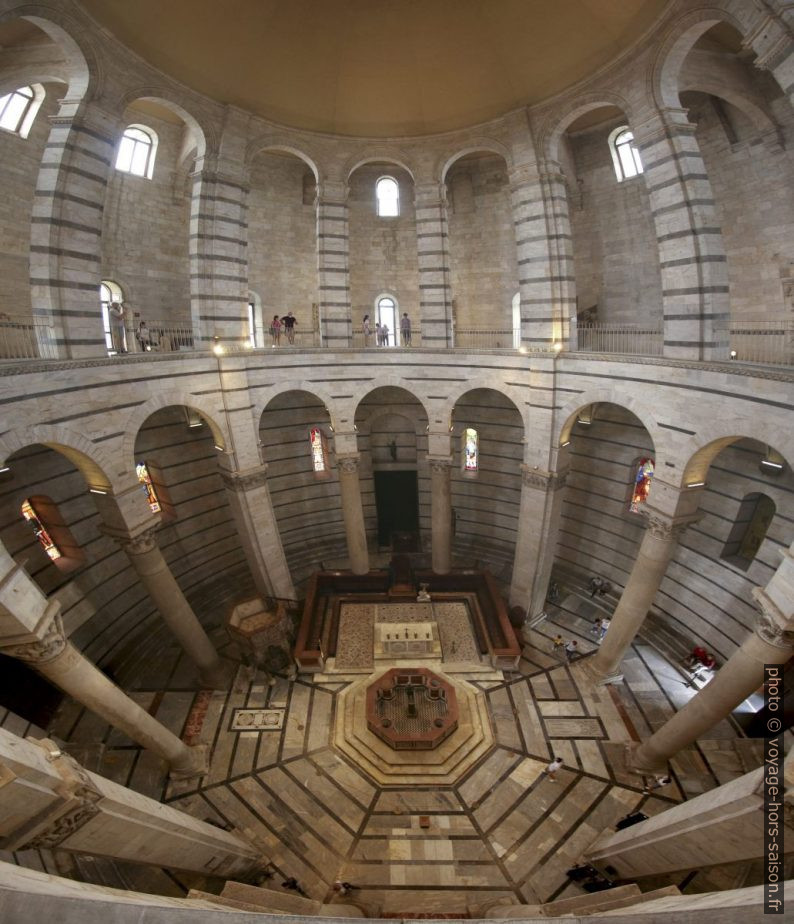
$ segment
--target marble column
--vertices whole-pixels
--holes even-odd
[[[49,739],[23,739],[0,728],[0,847],[8,852],[29,849],[56,849],[228,878],[246,877],[262,869],[263,862],[258,851],[240,837],[86,770]]]
[[[648,523],[635,562],[608,629],[596,655],[588,663],[588,670],[604,681],[620,680],[619,668],[622,658],[642,625],[658,591],[676,547],[677,539],[693,518],[679,519],[646,508],[641,511]]]
[[[295,593],[272,505],[267,482],[267,464],[243,472],[222,470],[221,473],[235,524],[258,592],[262,597],[277,597],[285,599],[295,599]]]
[[[445,184],[429,183],[415,186],[415,197],[419,283],[421,344],[426,347],[446,348],[453,345],[452,299],[450,281],[446,188]]]
[[[784,665],[794,653],[794,553],[791,547],[784,554],[783,562],[766,589],[757,588],[753,593],[761,609],[754,630],[707,684],[691,700],[648,739],[640,744],[631,756],[631,766],[640,771],[661,769],[672,756],[695,741],[720,721],[725,718],[752,693],[760,688],[764,681],[764,665]]]
[[[188,656],[198,668],[201,685],[206,687],[222,689],[228,686],[228,678],[222,662],[173,575],[156,542],[156,528],[149,528],[133,536],[112,535],[127,554],[134,569],[167,625]]]
[[[451,502],[451,459],[429,457],[431,476],[431,534],[432,570],[438,574],[448,574],[451,569],[452,511]]]
[[[344,348],[350,346],[352,338],[352,314],[349,273],[349,229],[347,200],[349,189],[345,182],[327,180],[318,185],[316,205],[316,232],[321,345],[331,348]]]
[[[509,600],[510,604],[526,607],[528,623],[537,618],[544,612],[546,597],[556,551],[567,471],[555,472],[545,471],[522,464],[522,487],[520,503],[518,532]]]
[[[664,330],[664,353],[666,357],[701,360],[720,360],[728,357],[729,290],[726,259],[721,231],[716,214],[713,195],[706,168],[695,137],[696,126],[688,121],[686,109],[665,108],[640,119],[632,128],[642,159],[656,233],[661,271]]]
[[[764,850],[763,781],[764,767],[755,770],[621,831],[608,830],[584,853],[584,861],[604,870],[607,865],[616,870],[612,875],[624,880],[633,880],[644,876],[677,873],[719,865],[760,859]],[[786,835],[794,834],[790,825]]]
[[[26,662],[49,681],[136,742],[157,754],[170,764],[172,776],[179,777],[199,776],[206,772],[206,754],[202,748],[189,747],[126,695],[72,645],[65,636],[60,614],[60,603],[47,600],[19,567],[8,574],[0,595],[0,651]]]
[[[45,358],[78,358],[107,355],[100,311],[98,289],[100,279],[102,218],[109,174],[113,164],[119,128],[118,117],[84,101],[66,98],[60,101],[58,113],[50,117],[50,130],[38,174],[31,219],[30,278],[33,315],[44,325],[38,329],[40,354]]]
[[[367,539],[364,521],[359,479],[359,470],[360,456],[356,454],[336,455],[341,500],[350,565],[354,574],[367,574],[369,570],[369,561]]]
[[[199,159],[193,178],[189,238],[191,309],[196,349],[209,349],[214,342],[233,348],[248,344],[248,224],[247,213],[249,186],[247,173],[242,165],[231,160],[205,156]]]

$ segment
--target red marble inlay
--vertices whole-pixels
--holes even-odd
[[[197,693],[192,706],[185,722],[182,738],[185,744],[192,746],[198,743],[202,727],[207,714],[212,695],[212,690],[202,690]]]

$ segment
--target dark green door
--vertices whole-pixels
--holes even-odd
[[[394,532],[409,532],[418,533],[419,528],[418,515],[418,492],[417,471],[374,471],[375,494],[378,526],[378,545],[387,546],[391,544],[391,537]]]

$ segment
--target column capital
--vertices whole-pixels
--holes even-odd
[[[61,125],[73,127],[77,129],[83,128],[92,133],[108,144],[115,146],[117,135],[121,126],[121,114],[103,109],[95,103],[86,105],[83,101],[65,98],[60,101],[59,111],[49,116],[48,120],[51,126]]]
[[[39,635],[36,639],[16,644],[5,644],[0,639],[0,651],[10,656],[32,664],[41,664],[54,660],[63,652],[68,643],[63,627],[60,603],[54,600],[48,602],[45,618],[37,625],[36,630]]]
[[[538,163],[534,162],[532,163],[526,163],[514,166],[508,171],[508,178],[511,192],[529,185],[538,184],[540,168]]]
[[[790,35],[778,16],[772,13],[760,17],[755,27],[742,42],[742,47],[755,53],[756,57],[753,62],[754,66],[762,70],[774,70],[786,57],[789,52],[790,44]]]
[[[447,187],[445,183],[430,182],[428,183],[421,183],[416,185],[414,191],[416,205],[427,206],[431,206],[435,204],[446,204],[447,200]]]
[[[655,538],[664,541],[677,541],[687,528],[691,524],[700,518],[699,515],[671,516],[646,507],[641,507],[640,513],[646,521],[646,531]]]
[[[103,533],[114,539],[123,550],[132,555],[139,554],[144,554],[151,551],[157,546],[156,533],[160,524],[158,522],[149,524],[140,529],[131,532],[116,528],[103,525],[100,528]]]
[[[757,587],[752,589],[751,593],[761,612],[757,615],[754,629],[756,634],[763,642],[778,648],[790,650],[794,649],[794,617],[790,611],[788,614],[784,613],[767,592],[766,588]]]
[[[427,459],[431,472],[431,473],[440,474],[449,473],[452,465],[452,456],[428,456]]]
[[[221,476],[224,486],[228,489],[236,492],[241,491],[243,492],[267,485],[267,477],[268,465],[264,463],[259,467],[242,471],[233,471],[221,470]]]
[[[190,174],[194,178],[199,178],[203,181],[212,182],[217,182],[234,187],[244,193],[250,192],[250,176],[246,164],[214,155],[205,154],[203,158],[196,161],[196,169]]]
[[[540,469],[536,467],[531,467],[522,463],[520,467],[522,479],[522,484],[541,491],[557,491],[565,486],[568,473],[567,470],[555,472]]]
[[[352,454],[336,455],[337,467],[340,473],[349,474],[354,474],[358,473],[360,462],[360,453]]]
[[[650,111],[646,111],[639,119],[632,122],[631,129],[638,145],[645,146],[670,135],[694,135],[697,127],[694,123],[689,121],[687,109],[672,107],[665,107]]]

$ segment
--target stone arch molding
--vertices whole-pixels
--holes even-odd
[[[417,170],[410,157],[400,149],[386,145],[366,149],[365,151],[356,153],[345,162],[342,171],[343,180],[349,184],[351,175],[360,168],[374,161],[384,162],[386,172],[389,165],[399,166],[409,174],[415,185],[417,181]]]
[[[205,397],[173,390],[158,394],[134,409],[127,419],[124,431],[121,453],[121,472],[133,471],[135,463],[135,443],[138,433],[145,422],[152,414],[166,407],[175,406],[189,407],[199,412],[209,426],[216,445],[224,450],[229,443],[226,427],[215,419],[218,409],[210,405]]]
[[[588,112],[604,106],[613,106],[621,110],[631,127],[634,117],[634,108],[627,98],[613,91],[604,90],[596,93],[587,93],[578,95],[563,108],[550,113],[538,132],[538,150],[544,159],[555,162],[559,161],[559,145],[561,137],[572,123],[578,118]]]
[[[508,173],[512,170],[514,163],[513,157],[509,148],[501,142],[493,138],[484,136],[468,139],[464,145],[458,144],[452,149],[448,149],[438,158],[433,174],[441,184],[445,183],[448,172],[457,161],[469,154],[480,152],[488,152],[500,157],[504,160]]]
[[[709,421],[699,428],[697,436],[697,444],[682,467],[681,485],[707,480],[710,465],[722,449],[742,439],[751,439],[771,447],[781,454],[790,468],[794,462],[794,432],[791,427],[777,426],[772,433],[770,428],[752,418],[743,418],[739,425],[726,434],[724,421]]]
[[[245,157],[245,163],[247,167],[251,166],[253,161],[258,154],[270,152],[281,152],[291,154],[306,164],[312,171],[318,184],[325,178],[319,167],[320,160],[315,152],[305,145],[296,143],[291,139],[285,136],[275,136],[271,134],[256,137],[246,146]]]
[[[420,404],[432,428],[433,417],[427,407],[427,397],[416,393],[414,386],[416,383],[407,383],[399,377],[394,375],[378,376],[377,383],[373,382],[360,397],[353,399],[352,403],[348,405],[349,413],[348,418],[352,426],[359,408],[363,401],[379,388],[394,387],[406,392]]]
[[[47,34],[63,54],[68,86],[67,97],[71,100],[94,98],[100,94],[103,82],[102,71],[94,44],[88,37],[88,31],[73,18],[54,5],[34,4],[16,4],[6,2],[0,4],[0,24],[19,19],[25,19]]]
[[[680,108],[678,81],[683,62],[698,39],[715,24],[725,22],[732,26],[745,38],[750,32],[750,19],[753,5],[748,3],[734,5],[743,13],[746,6],[747,17],[745,21],[741,21],[729,10],[716,6],[693,11],[677,19],[667,35],[661,40],[656,55],[651,59],[648,83],[653,100],[659,107]]]
[[[12,454],[35,444],[39,444],[58,452],[71,461],[83,475],[88,487],[112,492],[115,487],[120,487],[120,483],[115,485],[109,473],[113,471],[113,464],[106,452],[81,435],[62,425],[35,425],[29,428],[16,428],[5,433],[0,439],[0,458],[4,465]]]
[[[664,434],[659,427],[651,407],[644,401],[619,389],[616,382],[615,390],[590,389],[570,400],[556,412],[551,442],[552,447],[557,448],[569,438],[578,413],[584,408],[592,404],[613,404],[633,414],[646,429],[652,440],[657,467],[665,460],[670,460],[677,464],[680,460],[675,459],[671,447],[667,445]]]
[[[138,100],[151,100],[162,105],[170,110],[184,121],[195,135],[197,146],[197,157],[201,157],[209,152],[217,150],[217,143],[216,132],[214,128],[203,115],[199,117],[194,115],[191,109],[192,100],[184,98],[187,95],[177,93],[167,86],[148,86],[135,87],[117,98],[117,114],[120,121],[127,107]]]
[[[26,65],[3,72],[0,76],[0,96],[3,96],[21,87],[28,86],[35,83],[45,84],[50,83],[56,83],[68,85],[68,76],[65,71],[59,71],[58,66],[53,64],[41,67]]]
[[[720,98],[737,108],[753,123],[759,134],[765,135],[772,133],[776,134],[779,130],[777,125],[763,109],[747,95],[718,83],[712,83],[706,80],[687,80],[682,82],[678,92],[696,91]]]
[[[522,421],[525,443],[529,430],[528,410],[525,400],[527,395],[520,395],[516,389],[502,383],[494,383],[492,379],[483,377],[475,377],[462,384],[457,384],[456,390],[445,400],[441,408],[441,417],[443,428],[451,425],[453,411],[459,400],[469,392],[477,390],[488,390],[498,393],[510,401],[514,406]]]
[[[304,380],[288,383],[284,382],[278,383],[261,392],[252,410],[253,418],[257,433],[261,423],[262,417],[270,403],[281,395],[291,392],[305,392],[316,398],[323,403],[329,415],[331,425],[336,431],[341,425],[339,420],[344,418],[339,409],[339,400],[332,397],[326,389],[318,388],[315,383]]]

